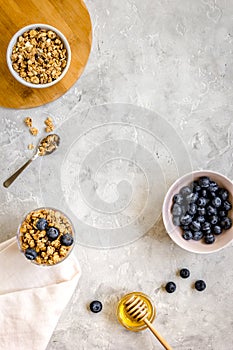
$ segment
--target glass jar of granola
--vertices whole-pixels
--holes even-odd
[[[27,214],[19,226],[17,234],[19,247],[21,251],[27,259],[36,264],[49,266],[58,264],[62,261],[69,255],[73,248],[75,243],[75,232],[72,224],[65,214],[59,210],[53,208],[43,207],[34,210]]]

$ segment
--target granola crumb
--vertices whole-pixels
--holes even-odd
[[[26,117],[24,120],[24,122],[26,125],[27,126],[30,128],[31,126],[32,128],[32,118],[30,117]]]
[[[29,150],[32,150],[36,147],[32,144],[29,144],[28,147]]]
[[[32,135],[35,136],[38,134],[38,129],[34,127],[30,127],[30,129],[29,129]]]
[[[46,125],[45,129],[46,133],[50,133],[51,132],[55,129],[52,118],[50,117],[48,117],[44,122],[45,126]]]

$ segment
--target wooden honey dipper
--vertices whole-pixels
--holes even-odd
[[[133,320],[137,322],[139,322],[143,321],[160,342],[166,350],[172,350],[171,346],[167,343],[165,339],[157,332],[148,319],[148,309],[147,305],[144,300],[143,300],[138,296],[133,295],[133,296],[126,300],[125,305],[125,310],[129,317]]]

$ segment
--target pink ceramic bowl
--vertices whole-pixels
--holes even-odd
[[[220,186],[228,190],[230,194],[229,200],[233,205],[233,185],[232,181],[223,175],[219,173],[211,171],[204,170],[202,171],[196,171],[185,175],[180,178],[171,186],[166,195],[164,200],[162,212],[164,225],[169,235],[174,242],[182,248],[190,252],[203,254],[212,253],[220,250],[224,248],[230,244],[233,240],[233,226],[228,230],[224,231],[221,235],[215,236],[215,242],[212,244],[206,244],[203,240],[199,241],[189,240],[185,240],[182,236],[182,229],[179,227],[174,225],[172,221],[172,215],[171,210],[173,202],[173,196],[178,193],[180,189],[184,186],[191,184],[191,182],[196,180],[202,176],[208,176]],[[233,223],[233,208],[227,213]]]

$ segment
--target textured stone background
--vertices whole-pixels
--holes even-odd
[[[161,115],[171,123],[183,140],[191,158],[194,169],[210,169],[218,171],[233,179],[232,115],[233,49],[233,1],[202,0],[143,0],[107,0],[87,0],[87,4],[93,23],[93,47],[86,70],[78,82],[60,99],[50,104],[31,110],[11,110],[1,109],[0,134],[1,157],[0,174],[2,181],[31,155],[26,146],[32,139],[22,123],[24,116],[31,115],[38,127],[42,127],[43,121],[47,115],[53,116],[58,126],[77,112],[77,125],[82,122],[82,111],[106,103],[128,103],[147,108]],[[201,256],[186,252],[174,245],[166,233],[160,219],[150,232],[135,242],[120,248],[103,250],[89,248],[77,245],[76,250],[83,272],[80,282],[74,295],[58,324],[47,350],[93,349],[110,350],[152,350],[162,348],[148,330],[139,334],[131,333],[120,327],[116,320],[115,307],[118,300],[126,291],[141,290],[150,295],[155,302],[157,309],[156,327],[176,350],[229,350],[233,348],[233,317],[232,306],[233,284],[233,261],[232,246],[213,255]],[[0,219],[1,241],[14,235],[23,213],[41,204],[43,199],[38,189],[40,162],[32,165],[27,171],[27,176],[23,176],[8,190],[1,188]],[[95,315],[88,311],[87,306],[92,299],[102,300],[104,307],[102,313]],[[166,294],[161,287],[168,279],[177,282],[177,292],[171,295]],[[205,293],[198,293],[190,286],[199,277],[208,283]],[[176,275],[178,269],[185,266],[190,268],[192,278],[182,281]]]

